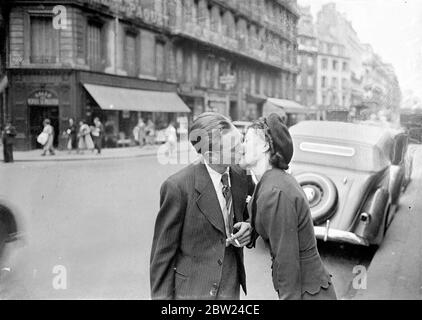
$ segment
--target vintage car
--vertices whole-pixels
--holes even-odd
[[[0,197],[0,267],[4,257],[4,250],[7,243],[13,242],[17,240],[21,235],[18,228],[18,215],[19,217],[18,211],[15,206],[12,205],[5,200]]]
[[[304,121],[290,128],[295,150],[291,168],[291,173],[301,185],[310,205],[316,237],[324,241],[333,241],[365,246],[378,245],[382,242],[386,231],[393,218],[398,206],[400,195],[410,180],[411,173],[409,158],[406,152],[408,144],[408,137],[403,131],[365,125],[348,123],[319,121]]]

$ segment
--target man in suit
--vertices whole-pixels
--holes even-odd
[[[204,113],[194,121],[190,134],[190,141],[203,160],[189,166],[167,179],[161,187],[160,208],[156,221],[150,263],[151,295],[153,299],[240,299],[240,285],[246,294],[246,279],[243,261],[243,247],[250,243],[251,227],[247,221],[246,199],[253,189],[246,173],[237,166],[242,154],[242,136],[226,117],[216,113]],[[237,241],[233,241],[233,234],[237,237]]]
[[[12,124],[10,120],[8,120],[4,129],[2,139],[3,146],[4,162],[8,163],[14,161],[13,156],[13,146],[15,138],[17,134],[15,127]]]

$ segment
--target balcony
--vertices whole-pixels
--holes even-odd
[[[169,16],[162,13],[146,7],[142,7],[137,0],[86,0],[84,1],[80,0],[80,3],[98,10],[109,11],[113,14],[117,16],[122,16],[126,18],[140,21],[146,24],[154,26],[160,28],[169,28]]]

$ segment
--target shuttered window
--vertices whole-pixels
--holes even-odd
[[[155,37],[153,33],[142,29],[141,33],[141,74],[149,76],[155,76],[155,63],[156,65],[155,59]]]
[[[165,76],[165,48],[164,43],[163,43],[159,41],[156,44],[156,75],[158,79],[163,80]]]
[[[92,70],[101,70],[103,66],[102,63],[102,26],[96,23],[88,23],[87,30],[87,56],[88,64]]]
[[[55,41],[55,33],[53,27],[52,21],[52,17],[31,17],[30,21],[31,35],[31,52],[30,59],[31,63],[57,63],[57,47]]]
[[[137,64],[137,60],[136,49],[137,38],[136,34],[135,34],[128,32],[125,36],[125,58],[126,70],[129,76],[136,76],[138,72]]]

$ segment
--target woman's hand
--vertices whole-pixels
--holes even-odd
[[[227,241],[231,244],[236,247],[243,247],[249,244],[251,240],[251,234],[252,228],[250,223],[244,222],[238,222],[240,223],[236,223],[233,227],[234,229],[238,229],[238,231],[230,237]]]

